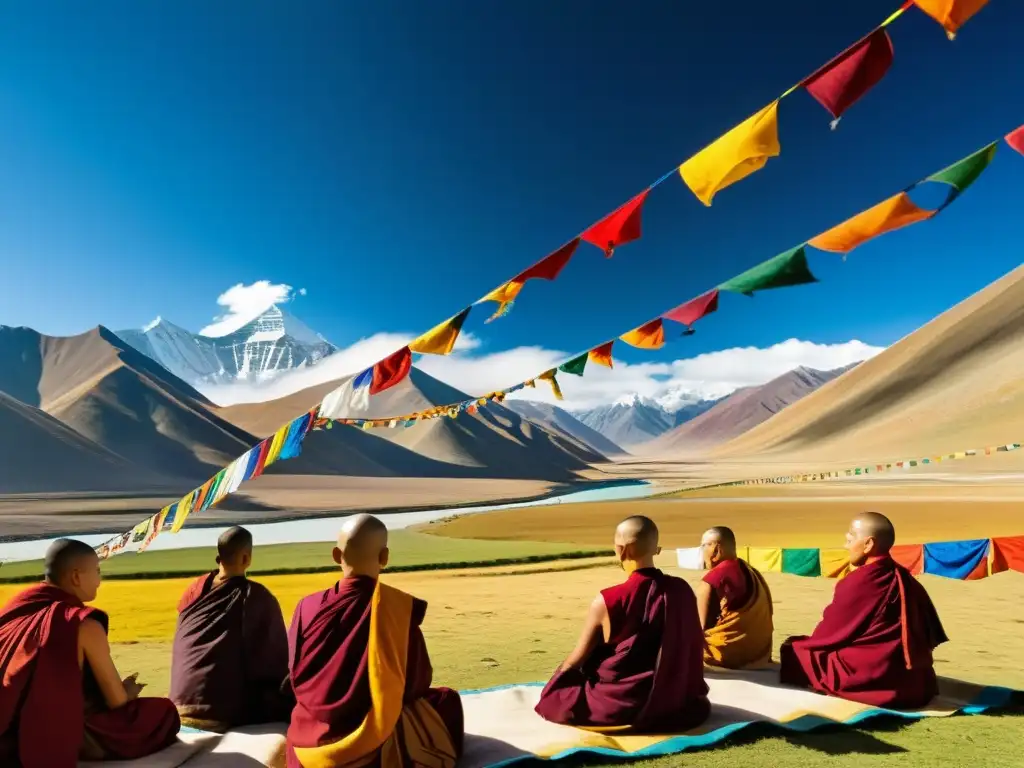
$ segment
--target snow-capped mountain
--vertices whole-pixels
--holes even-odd
[[[686,395],[681,392],[669,392],[658,398],[648,398],[635,394],[626,395],[607,405],[574,414],[579,421],[615,443],[626,448],[650,441],[711,408],[718,400],[704,400],[694,395]]]
[[[203,385],[226,384],[241,381],[260,383],[288,371],[312,365],[338,349],[281,307],[274,305],[236,330],[224,336],[207,336],[196,334],[160,318],[140,330],[118,331],[117,335],[128,344],[157,362],[176,376],[201,389]]]

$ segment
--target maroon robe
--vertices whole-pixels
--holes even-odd
[[[585,727],[630,726],[634,731],[677,732],[692,728],[706,720],[710,712],[707,687],[703,675],[703,635],[693,591],[685,581],[652,568],[636,570],[623,584],[601,591],[610,619],[611,633],[609,642],[598,647],[582,667],[556,672],[543,691],[535,711],[547,720],[557,723]]]
[[[311,747],[335,742],[359,727],[372,706],[368,670],[368,649],[372,600],[376,583],[373,578],[357,577],[341,580],[330,589],[304,597],[296,607],[288,633],[290,678],[296,701],[287,733],[287,764],[289,768],[302,768],[292,747]],[[408,704],[424,698],[443,720],[458,756],[462,754],[464,729],[462,705],[458,693],[446,688],[431,688],[432,668],[421,628],[427,606],[425,601],[414,599],[410,624],[404,702]]]
[[[158,752],[174,742],[180,726],[178,715],[170,700],[161,698],[138,698],[112,711],[105,707],[89,668],[79,666],[79,625],[88,618],[98,621],[106,630],[109,620],[104,612],[86,606],[65,591],[48,584],[38,584],[14,596],[0,612],[0,765],[27,768],[75,768],[87,734],[92,748],[100,751],[104,759],[136,759]]]
[[[887,556],[856,569],[837,583],[832,603],[825,609],[822,619],[810,637],[789,638],[781,649],[781,682],[811,689],[869,705],[893,708],[919,708],[925,706],[938,692],[931,651],[947,639],[936,611],[925,589],[908,570]]]
[[[749,600],[753,589],[752,576],[748,569],[736,558],[721,561],[705,573],[702,580],[712,588],[714,594],[711,603],[712,612],[707,617],[707,628],[713,627],[720,617],[722,610],[722,601],[724,601],[726,610],[730,612],[737,612],[744,608]]]
[[[214,572],[198,578],[187,589],[178,605],[179,615],[173,644],[170,697],[187,724],[221,732],[240,725],[287,721],[293,701],[281,690],[288,677],[288,638],[281,609],[275,597],[262,585],[239,575],[216,585]]]

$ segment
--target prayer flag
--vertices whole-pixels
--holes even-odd
[[[315,408],[304,415],[294,420],[289,427],[289,432],[280,453],[280,460],[285,460],[295,458],[301,454],[302,444],[311,427],[314,417]]]
[[[612,256],[615,248],[641,238],[641,221],[642,207],[650,190],[648,188],[586,230],[581,236],[583,240],[592,244],[603,250],[607,259]]]
[[[849,552],[845,549],[822,549],[819,554],[820,556],[820,567],[822,575],[826,577],[840,579],[848,574],[850,569]]]
[[[975,580],[987,576],[989,539],[972,540],[924,544],[924,573],[962,580]]]
[[[664,344],[665,338],[663,322],[660,317],[619,337],[624,342],[639,349],[660,349]]]
[[[612,352],[614,341],[610,341],[592,349],[588,353],[588,357],[590,361],[597,365],[601,365],[609,368],[613,368],[613,363]]]
[[[266,467],[266,460],[271,447],[272,437],[267,437],[257,446],[258,450],[255,453],[255,462],[252,473],[248,479],[253,479],[262,475]]]
[[[272,437],[265,462],[263,466],[267,467],[275,463],[278,459],[282,448],[290,427],[290,423],[284,425],[277,430]]]
[[[220,488],[224,485],[226,476],[232,465],[231,465],[219,471],[211,481],[210,488],[205,497],[202,504],[201,510],[205,510],[211,507],[223,497],[219,495]]]
[[[816,577],[821,576],[820,550],[815,548],[799,549],[784,549],[782,551],[782,562],[781,569],[783,573],[808,577]]]
[[[194,491],[188,494],[178,502],[176,512],[171,529],[172,534],[180,531],[189,515],[192,511],[193,502],[196,492]]]
[[[513,281],[523,283],[530,279],[542,279],[551,281],[555,280],[571,259],[580,241],[578,236],[514,278]]]
[[[173,504],[169,505],[167,513],[164,517],[163,526],[164,530],[172,529],[177,516],[179,502],[174,502]]]
[[[1006,136],[1005,138],[1010,147],[1024,156],[1024,127],[1023,125]]]
[[[737,126],[682,164],[678,169],[683,181],[706,206],[710,206],[716,193],[763,168],[769,158],[778,156],[781,151],[778,138],[777,109],[779,101],[775,101]]]
[[[905,192],[901,192],[881,202],[810,240],[807,244],[824,251],[846,254],[861,245],[878,236],[927,219],[934,215],[936,211],[927,211],[918,207]]]
[[[586,364],[588,360],[589,352],[581,355],[559,366],[559,370],[572,375],[583,376]]]
[[[166,513],[168,508],[165,508],[149,519],[146,535],[138,550],[139,553],[144,552],[152,543],[159,534],[162,526],[162,520]]]
[[[436,326],[409,344],[410,351],[423,354],[446,355],[451,353],[458,338],[464,323],[472,308],[468,307],[455,316]]]
[[[991,573],[995,574],[1009,570],[1024,572],[1024,535],[1015,537],[992,538],[991,543]]]
[[[402,349],[376,364],[373,368],[372,381],[369,388],[370,395],[376,395],[400,383],[409,373],[411,369],[411,352],[408,346]]]
[[[759,571],[763,573],[768,572],[782,572],[782,550],[777,548],[749,547],[748,552],[747,562]]]
[[[373,367],[371,367],[358,374],[352,381],[352,386],[354,390],[372,385],[373,377]]]
[[[778,255],[752,268],[720,285],[719,289],[753,296],[755,291],[813,283],[818,281],[809,270],[805,252],[805,246],[802,245]]]
[[[522,282],[515,280],[510,280],[492,291],[479,301],[493,301],[498,303],[499,307],[495,312],[486,322],[488,323],[505,315],[510,311],[515,300],[523,286]]]
[[[563,395],[556,378],[556,369],[552,369],[541,374],[537,379],[547,380],[550,384],[554,395],[557,400],[564,400]]]
[[[890,552],[891,557],[898,563],[908,569],[913,575],[920,575],[924,570],[924,549],[923,545],[918,544],[916,545],[895,545],[891,547]]]
[[[836,120],[851,106],[880,81],[893,63],[893,47],[891,39],[885,29],[879,28],[825,65],[804,81],[803,86]]]
[[[940,210],[953,202],[959,194],[965,191],[984,171],[993,159],[998,145],[997,141],[944,169],[926,178],[925,181],[945,183],[951,186],[947,199]]]
[[[954,39],[957,32],[971,17],[977,13],[987,4],[988,0],[914,0],[917,6],[925,13],[930,16],[942,25],[950,40]]]
[[[713,289],[663,314],[662,318],[690,326],[698,320],[716,311],[718,307],[719,289]]]

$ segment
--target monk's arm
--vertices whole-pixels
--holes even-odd
[[[581,667],[586,661],[595,648],[610,635],[610,623],[607,608],[602,596],[598,595],[590,606],[580,637],[576,646],[563,663],[561,669],[566,670]]]
[[[130,699],[124,684],[113,662],[106,632],[100,623],[92,619],[87,619],[79,626],[79,642],[82,649],[85,662],[89,665],[107,706],[111,709],[116,709],[126,704]]]
[[[713,615],[712,606],[716,596],[713,588],[707,583],[703,581],[699,581],[694,587],[694,592],[696,599],[700,622],[702,629],[709,629],[708,622],[709,617]]]

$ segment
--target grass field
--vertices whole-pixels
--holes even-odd
[[[539,561],[570,557],[582,557],[611,552],[611,544],[604,547],[584,547],[548,542],[508,541],[477,541],[434,536],[401,529],[389,532],[392,569],[396,571],[443,567],[451,568],[498,563]],[[116,556],[102,564],[105,578],[162,578],[197,575],[215,569],[215,547],[171,550],[161,550]],[[271,545],[256,547],[251,574],[259,574],[332,571],[337,569],[331,558],[332,542]],[[0,570],[0,582],[23,582],[41,578],[43,569],[41,560],[7,563]]]
[[[614,565],[563,571],[550,565],[509,567],[493,571],[430,571],[389,575],[388,582],[430,601],[424,628],[433,662],[435,682],[461,689],[545,679],[574,643],[587,605],[598,590],[623,578]],[[761,765],[782,768],[814,768],[833,764],[836,757],[867,766],[918,766],[922,768],[961,766],[1019,766],[1024,764],[1024,721],[1011,714],[923,722],[903,727],[873,725],[871,730],[845,730],[795,737],[769,732],[743,738],[727,748],[643,763],[658,768],[689,762],[710,768]],[[1024,688],[1024,671],[1019,662],[1024,649],[1024,576],[1011,573],[976,582],[957,582],[928,577],[923,579],[938,607],[951,641],[936,652],[939,674],[980,682]],[[169,683],[170,642],[175,621],[174,606],[186,584],[187,579],[144,581],[114,581],[103,585],[97,605],[109,611],[116,660],[123,675],[137,670],[153,694],[167,693]],[[767,573],[776,601],[776,648],[787,635],[811,631],[836,582]],[[287,619],[301,596],[334,583],[335,574],[271,576],[259,579],[278,595]],[[0,587],[0,601],[18,587]],[[697,575],[668,569],[693,580]],[[595,565],[594,561],[570,565]]]

